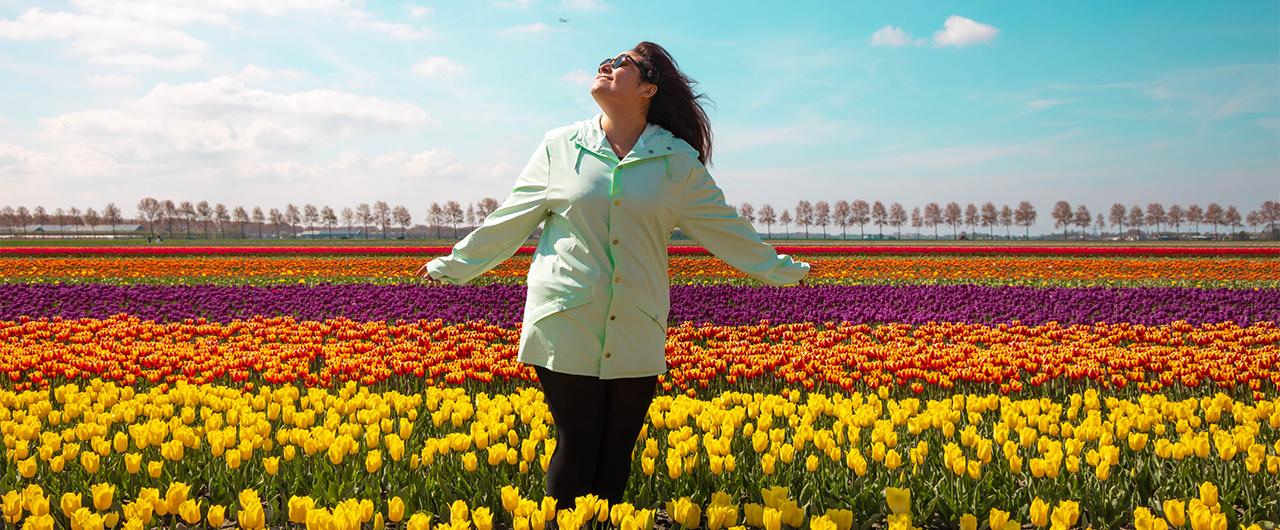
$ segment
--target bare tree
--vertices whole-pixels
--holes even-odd
[[[970,235],[975,231],[977,226],[980,224],[981,220],[979,209],[975,204],[970,203],[965,207],[964,222],[969,228]]]
[[[83,215],[83,218],[85,222],[91,229],[92,234],[96,235],[96,226],[102,222],[101,217],[98,212],[91,207],[87,207]]]
[[[412,223],[411,215],[408,209],[402,205],[397,205],[392,212],[392,216],[396,224],[399,224],[402,228],[402,234],[401,239],[405,238],[407,229]]]
[[[306,204],[303,208],[303,215],[308,231],[313,230],[314,226],[320,222],[320,215],[319,210],[314,204]]]
[[[154,237],[155,234],[154,224],[160,217],[163,212],[163,206],[154,198],[148,197],[141,200],[137,206],[138,216],[142,221],[148,225],[148,229]]]
[[[36,224],[42,229],[48,221],[48,214],[43,206],[37,206],[32,209],[32,217]]]
[[[924,219],[919,206],[913,208],[911,215],[911,226],[916,230],[916,234],[915,238],[918,239],[920,235],[920,229],[923,225]]]
[[[826,227],[830,224],[831,220],[830,215],[830,205],[825,201],[817,201],[814,205],[814,223],[817,225],[822,227],[823,233],[823,239],[827,239]]]
[[[993,202],[988,201],[982,206],[980,216],[981,222],[981,226],[989,228],[989,238],[994,240],[994,228],[998,223],[999,212]]]
[[[1280,202],[1272,201],[1269,200],[1264,202],[1260,210],[1261,217],[1260,220],[1263,224],[1267,224],[1271,233],[1272,238],[1276,237],[1276,226],[1280,221]]]
[[[341,220],[344,230],[351,230],[355,219],[355,214],[351,207],[344,207],[341,211]]]
[[[1116,203],[1111,206],[1109,217],[1109,220],[1112,226],[1118,226],[1118,234],[1123,238],[1124,232],[1124,228],[1127,222],[1127,208],[1122,204]]]
[[[436,227],[436,239],[441,239],[440,227],[447,222],[447,214],[445,213],[445,209],[438,204],[433,202],[430,207],[428,215],[429,223]]]
[[[381,229],[383,239],[387,238],[388,229],[392,222],[390,206],[384,201],[375,201],[373,208],[374,221]]]
[[[1016,224],[1025,228],[1025,237],[1029,240],[1029,227],[1035,225],[1038,215],[1036,209],[1029,201],[1021,201],[1019,206],[1014,215]]]
[[[1102,230],[1105,229],[1106,223],[1103,213],[1098,213],[1096,219],[1095,230],[1096,228],[1096,234],[1100,240],[1101,238]]]
[[[2,221],[9,230],[9,234],[12,235],[14,231],[14,227],[17,223],[17,214],[15,209],[12,206],[6,205],[0,208],[0,221]]]
[[[496,199],[489,197],[482,199],[477,203],[476,208],[477,217],[482,221],[490,215],[500,207],[500,203]]]
[[[1081,227],[1081,236],[1082,240],[1086,240],[1087,229],[1089,228],[1092,223],[1092,215],[1086,206],[1082,204],[1077,206],[1075,214],[1075,224]]]
[[[247,209],[241,205],[233,208],[232,216],[239,229],[240,238],[246,238],[245,231],[245,224],[251,222],[251,219]]]
[[[759,221],[767,226],[768,236],[772,240],[771,231],[771,227],[776,221],[775,212],[771,205],[767,204],[763,204],[759,211]]]
[[[218,226],[220,238],[225,238],[225,224],[231,221],[231,217],[230,213],[225,205],[221,203],[217,203],[214,208],[214,218]]]
[[[291,237],[296,238],[297,234],[296,227],[301,225],[303,219],[302,214],[299,208],[292,204],[288,204],[284,213],[285,219],[290,224],[290,229]]]
[[[935,229],[935,240],[939,239],[938,238],[937,226],[943,223],[944,219],[941,207],[935,202],[931,202],[926,205],[924,211],[924,224]]]
[[[836,225],[841,227],[842,231],[842,239],[847,239],[847,233],[846,228],[851,222],[851,209],[849,203],[844,200],[839,200],[834,203],[833,214],[833,220]]]
[[[900,203],[895,202],[890,206],[888,218],[888,223],[892,226],[896,228],[897,234],[897,238],[901,240],[901,228],[907,221],[907,214],[903,205]]]
[[[1217,227],[1221,225],[1225,224],[1224,215],[1225,211],[1221,206],[1216,203],[1210,203],[1206,208],[1204,214],[1204,221],[1214,227],[1215,237],[1218,233]]]
[[[1167,219],[1168,223],[1173,225],[1175,232],[1175,238],[1180,238],[1180,226],[1183,222],[1185,218],[1185,213],[1180,205],[1174,204],[1169,206],[1167,213]]]
[[[68,224],[74,226],[79,226],[84,224],[83,213],[76,207],[73,206],[68,209],[67,220],[68,218]]]
[[[1141,227],[1145,226],[1145,218],[1142,207],[1134,205],[1130,208],[1129,215],[1129,225],[1137,229],[1141,235]]]
[[[66,231],[64,227],[66,223],[66,214],[65,210],[61,207],[56,207],[53,213],[53,216],[57,224],[59,233]]]
[[[162,212],[162,216],[165,227],[166,235],[171,236],[173,232],[173,221],[180,218],[181,212],[179,208],[172,200],[166,199],[161,203],[163,207]]]
[[[329,239],[332,239],[334,226],[338,220],[333,208],[327,205],[324,205],[320,212],[321,222],[327,227]]]
[[[269,220],[273,228],[273,235],[279,239],[280,225],[287,221],[285,216],[278,208],[271,208],[268,213]]]
[[[1232,205],[1227,207],[1223,214],[1223,223],[1228,227],[1230,232],[1235,232],[1241,225],[1242,218],[1240,212],[1235,206]]]
[[[452,224],[454,233],[454,239],[458,239],[457,229],[457,225],[463,221],[464,214],[459,203],[455,201],[447,201],[445,207],[445,213],[449,222]]]
[[[883,226],[888,223],[888,213],[884,204],[880,201],[875,201],[872,207],[871,217],[874,224],[878,226],[879,230],[880,238],[883,239]]]
[[[962,222],[962,211],[960,205],[956,202],[951,202],[946,205],[944,216],[946,223],[953,228],[953,239],[958,238],[958,229]]]
[[[356,220],[362,228],[365,235],[365,239],[369,239],[369,232],[368,227],[373,221],[374,217],[370,206],[366,203],[360,203],[356,209]]]
[[[204,234],[206,238],[209,238],[209,221],[213,218],[213,213],[212,209],[207,201],[200,201],[196,207],[196,217],[202,225]]]
[[[476,214],[475,210],[474,203],[469,204],[465,214],[465,225],[473,228],[476,224]]]
[[[999,212],[999,224],[1006,229],[1006,239],[1011,239],[1011,235],[1008,228],[1014,223],[1014,211],[1007,204],[1002,206]]]
[[[1060,227],[1064,227],[1064,242],[1067,238],[1067,230],[1074,222],[1074,218],[1071,207],[1067,201],[1058,201],[1052,210],[1051,215],[1055,221],[1055,228]]]
[[[1156,227],[1155,236],[1158,238],[1161,231],[1160,227],[1166,222],[1166,213],[1164,207],[1159,203],[1150,203],[1147,208],[1146,213],[1146,220],[1148,225],[1153,225]]]
[[[252,217],[252,221],[257,225],[258,231],[258,238],[261,239],[262,237],[262,231],[263,225],[266,221],[266,217],[263,212],[261,207],[255,206],[253,210]]]
[[[1199,225],[1204,219],[1204,211],[1200,206],[1193,204],[1186,209],[1186,219],[1188,223],[1194,223],[1196,233],[1199,234]]]
[[[794,216],[797,223],[805,228],[805,240],[809,239],[808,227],[813,223],[813,208],[811,203],[806,200],[799,200],[794,210]]]
[[[749,203],[744,202],[743,204],[738,207],[738,215],[750,224],[754,224],[756,220],[756,215],[754,207]]]
[[[866,201],[859,199],[851,203],[850,224],[857,224],[860,228],[860,237],[865,240],[865,225],[871,221],[871,207]]]
[[[784,235],[789,238],[789,224],[793,221],[790,213],[788,210],[784,209],[779,219],[779,220],[784,226]]]
[[[191,230],[190,224],[192,220],[196,219],[196,212],[194,204],[189,201],[183,201],[179,203],[178,210],[178,217],[184,221],[186,235],[190,238]]]
[[[115,233],[115,226],[123,221],[120,209],[112,202],[106,205],[103,210],[103,218],[112,228],[113,240]]]

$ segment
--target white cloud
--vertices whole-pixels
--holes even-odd
[[[499,33],[500,35],[517,37],[537,34],[542,33],[551,29],[548,25],[542,22],[538,22],[532,24],[520,25],[502,30]]]
[[[428,28],[421,28],[415,29],[411,26],[407,24],[393,23],[382,21],[371,20],[367,21],[361,20],[348,22],[348,27],[352,29],[363,29],[383,33],[394,38],[406,40],[430,39],[434,37],[434,31]]]
[[[244,82],[253,82],[265,80],[271,78],[274,74],[270,69],[259,66],[252,63],[247,63],[234,77]]]
[[[1076,101],[1075,99],[1041,99],[1032,101],[1026,103],[1027,106],[1035,110],[1039,110],[1070,103]]]
[[[871,46],[889,46],[893,47],[911,45],[920,45],[925,43],[926,39],[922,38],[918,39],[913,39],[909,33],[904,31],[900,28],[890,25],[886,25],[875,32],[870,39]]]
[[[1263,118],[1252,121],[1253,123],[1261,127],[1272,130],[1277,130],[1280,126],[1280,119],[1276,118]],[[2,121],[2,117],[0,117],[0,121]]]
[[[595,11],[608,9],[609,5],[602,0],[562,0],[562,4],[566,9],[582,11]]]
[[[419,76],[428,77],[441,77],[445,78],[450,77],[463,71],[466,68],[446,57],[436,56],[430,56],[426,59],[415,64],[411,69],[411,73]]]
[[[299,80],[307,78],[309,76],[304,72],[293,69],[281,69],[276,72],[289,79],[294,80]]]
[[[582,86],[590,86],[594,84],[595,74],[580,69],[571,71],[560,76],[559,80]]]
[[[139,82],[133,77],[128,75],[114,74],[105,74],[103,75],[93,76],[86,79],[87,84],[106,87],[121,87],[138,86]]]
[[[934,33],[934,40],[937,46],[941,47],[954,45],[958,48],[962,48],[967,45],[981,43],[991,45],[990,40],[998,34],[999,30],[993,26],[977,22],[967,18],[952,14],[944,23],[944,29]]]
[[[434,15],[434,8],[427,6],[419,6],[413,3],[409,3],[405,5],[408,7],[410,12],[410,16],[415,18],[423,16],[429,16]]]

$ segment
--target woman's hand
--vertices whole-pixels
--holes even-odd
[[[440,286],[444,284],[441,280],[435,279],[431,277],[427,270],[428,263],[421,266],[414,274],[415,277],[423,278],[428,285],[436,286]]]

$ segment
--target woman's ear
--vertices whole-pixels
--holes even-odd
[[[656,84],[650,83],[648,87],[641,94],[642,97],[651,97],[656,94],[658,88]]]

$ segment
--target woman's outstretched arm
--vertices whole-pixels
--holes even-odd
[[[429,274],[431,278],[454,284],[464,284],[496,266],[512,256],[547,215],[545,205],[549,171],[549,156],[545,136],[518,179],[511,193],[500,207],[485,218],[481,226],[470,233],[454,246],[450,255],[434,259],[419,269],[419,276]]]
[[[761,240],[756,230],[731,207],[725,202],[722,190],[717,186],[704,165],[699,162],[694,167],[686,182],[681,217],[676,226],[721,260],[768,285],[784,285],[796,283],[809,272],[809,264],[805,262],[795,262],[790,256],[777,254],[774,248]]]

